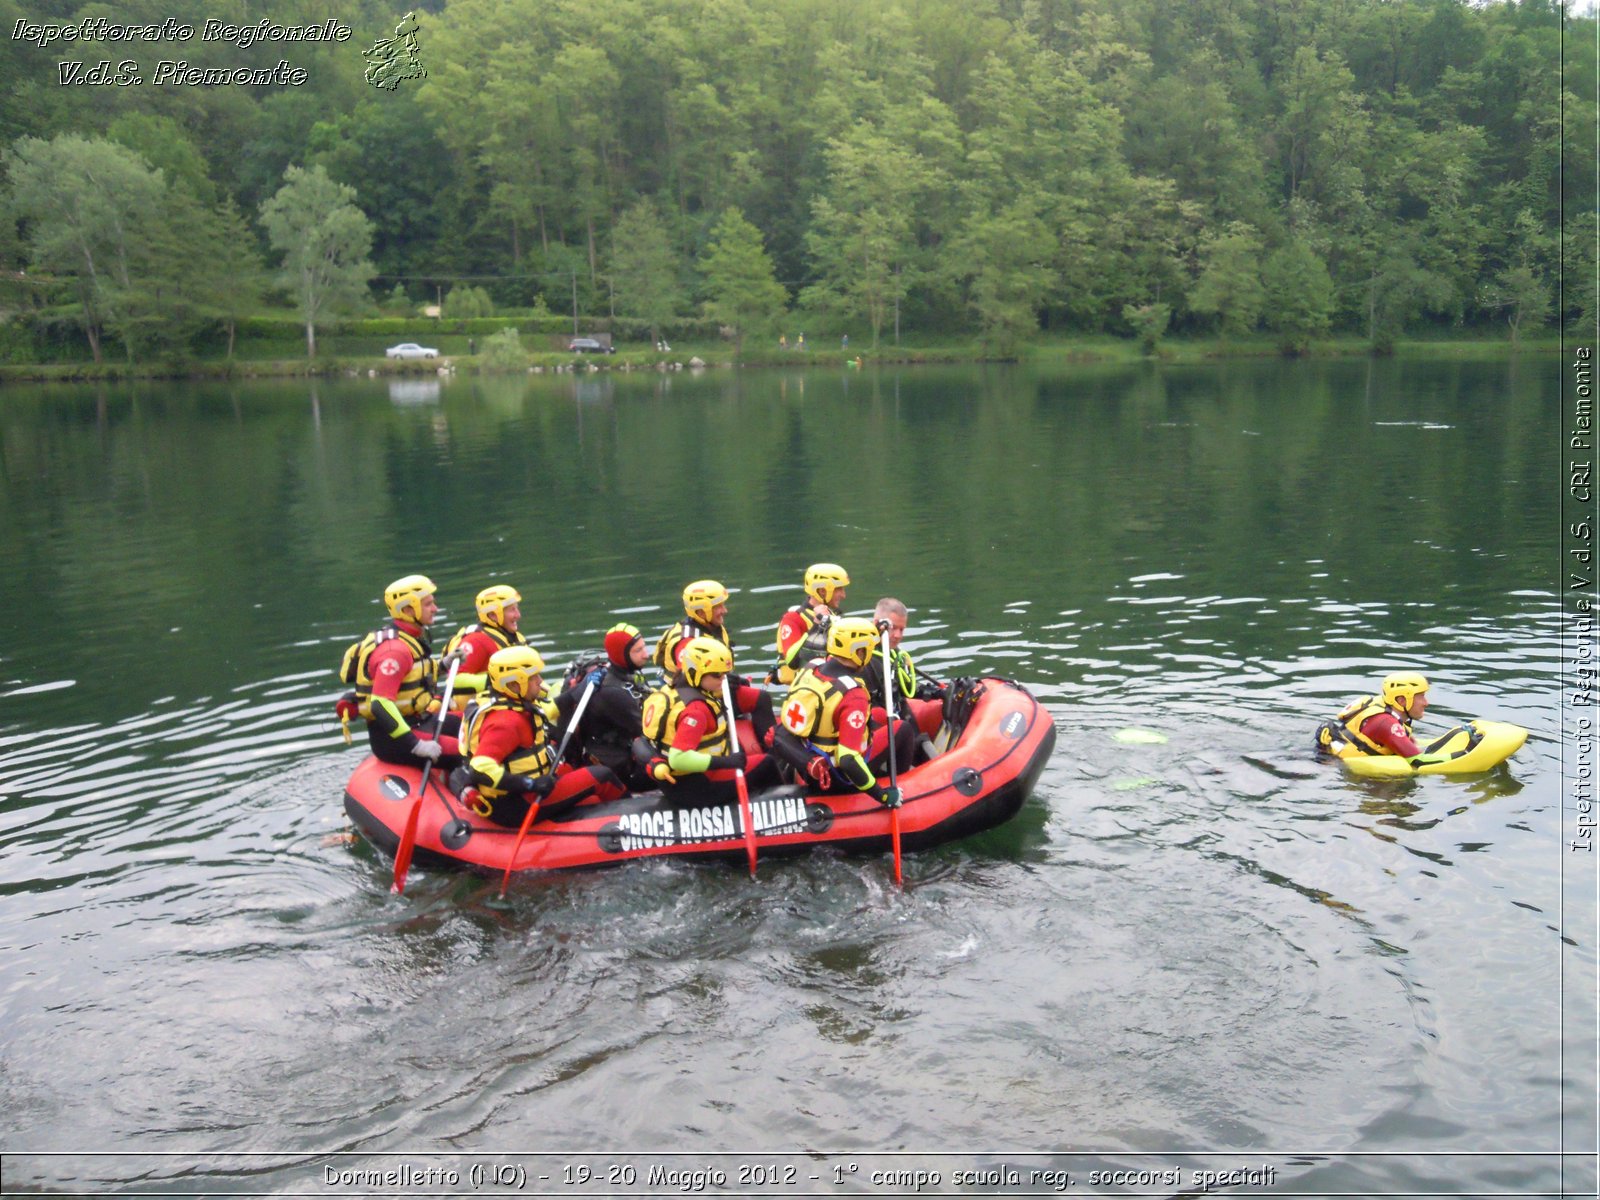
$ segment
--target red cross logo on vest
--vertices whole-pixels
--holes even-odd
[[[806,726],[807,713],[804,707],[797,700],[787,705],[784,710],[783,715],[785,725],[794,732],[803,732]]]

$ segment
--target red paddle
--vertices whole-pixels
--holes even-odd
[[[889,638],[890,625],[887,619],[879,622],[881,637],[882,667],[888,748],[888,760],[890,783],[886,800],[890,806],[890,823],[894,879],[897,887],[903,886],[900,814],[901,799],[897,783],[895,752],[895,730],[894,675]]]
[[[736,768],[736,785],[748,856],[750,874],[752,878],[756,875],[757,852],[746,778],[743,768]],[[723,676],[722,686],[728,732],[732,750],[737,751],[739,747],[731,689],[726,675]]]
[[[397,849],[394,866],[394,877],[391,889],[393,894],[402,894],[415,845],[420,810],[428,785],[434,763],[430,759],[424,768],[419,789],[408,813],[400,844]],[[459,659],[451,665],[442,696],[440,710],[440,725],[448,714],[453,686],[460,663]]]
[[[553,761],[558,764],[563,760],[567,746],[598,684],[598,680],[592,680],[580,698],[557,750]],[[513,868],[524,839],[540,808],[540,801],[536,799],[531,803],[519,830],[512,854],[508,861],[499,894],[501,898],[505,896]]]

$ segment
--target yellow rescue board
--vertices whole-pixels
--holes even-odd
[[[1476,720],[1450,730],[1423,749],[1424,753],[1447,753],[1453,756],[1445,761],[1413,767],[1408,759],[1395,755],[1360,755],[1339,760],[1354,774],[1371,778],[1402,778],[1417,775],[1444,775],[1467,774],[1486,771],[1501,763],[1522,746],[1528,735],[1528,730],[1512,724],[1486,720]]]

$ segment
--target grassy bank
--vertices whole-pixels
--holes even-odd
[[[536,373],[658,370],[687,365],[694,357],[713,367],[821,368],[841,369],[858,359],[864,368],[893,365],[1019,362],[1035,365],[1156,362],[1174,364],[1283,356],[1271,337],[1232,339],[1164,339],[1152,359],[1131,339],[1089,335],[1055,337],[1044,335],[1008,356],[995,355],[976,339],[906,340],[898,346],[781,350],[775,345],[748,345],[738,360],[727,342],[687,343],[664,353],[645,348],[623,349],[612,355],[578,355],[554,351],[527,354],[526,369]],[[103,381],[134,379],[231,379],[313,377],[433,376],[442,370],[471,375],[487,371],[481,356],[441,345],[439,360],[392,361],[384,357],[382,347],[368,350],[346,346],[311,361],[301,357],[257,355],[133,363],[123,361],[17,364],[0,364],[0,382]],[[1449,337],[1398,341],[1392,355],[1405,358],[1473,359],[1556,354],[1560,338],[1550,335],[1512,345],[1508,339]],[[1306,359],[1366,357],[1373,353],[1365,338],[1334,338],[1313,344]]]

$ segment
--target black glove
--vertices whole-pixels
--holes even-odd
[[[888,808],[900,808],[902,801],[901,793],[899,787],[885,787],[881,785],[876,785],[868,792],[877,802]]]
[[[541,799],[547,798],[556,787],[557,779],[554,773],[550,773],[531,779],[527,790]]]
[[[919,700],[930,700],[942,698],[948,686],[932,680],[919,678],[915,691],[915,698]]]
[[[711,756],[708,769],[730,769],[741,770],[745,768],[747,761],[747,756],[741,749],[730,754]]]

